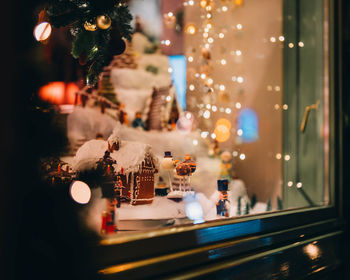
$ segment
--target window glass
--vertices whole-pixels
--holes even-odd
[[[130,42],[125,39],[126,49],[121,55],[115,55],[104,69],[96,87],[87,87],[84,75],[75,68],[76,76],[70,84],[56,80],[42,87],[39,92],[40,98],[59,105],[69,144],[59,159],[44,159],[45,176],[51,184],[64,183],[70,185],[69,190],[72,200],[81,205],[82,223],[95,232],[104,236],[161,228],[184,224],[202,223],[207,221],[240,217],[253,214],[303,207],[328,205],[330,200],[328,168],[329,146],[328,24],[327,15],[327,1],[261,0],[200,0],[178,1],[152,0],[129,0],[128,6],[133,17],[132,24],[135,31]]]

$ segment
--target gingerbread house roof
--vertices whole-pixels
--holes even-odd
[[[151,157],[156,168],[158,169],[159,162],[157,157],[153,153],[150,145],[142,143],[129,141],[121,141],[121,144],[119,150],[111,152],[110,156],[118,162],[113,165],[117,173],[120,173],[122,168],[125,174],[134,173],[138,172],[141,168],[147,157]],[[79,171],[91,169],[96,167],[96,163],[104,154],[108,147],[107,141],[101,140],[89,140],[79,148],[74,158],[73,163],[73,169]]]

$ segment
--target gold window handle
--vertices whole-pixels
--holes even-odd
[[[306,106],[303,118],[301,125],[300,130],[302,133],[306,131],[305,130],[308,119],[309,112],[314,109],[316,110],[318,107],[320,103],[319,99],[315,104],[313,104]]]

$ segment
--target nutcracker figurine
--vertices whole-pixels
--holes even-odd
[[[115,222],[115,208],[117,203],[117,199],[113,198],[109,198],[111,199],[107,199],[107,211],[103,211],[102,215],[102,219],[101,232],[103,234],[115,233],[118,230],[116,225]]]
[[[228,192],[227,194],[228,187],[228,180],[226,179],[222,180],[219,180],[217,181],[219,194],[219,200],[216,204],[217,211],[217,215],[228,217],[228,210],[226,206],[226,202],[230,202],[228,200]]]

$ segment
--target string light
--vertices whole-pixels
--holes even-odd
[[[198,140],[196,139],[193,140],[193,145],[196,146],[198,145]]]
[[[203,114],[203,116],[205,119],[209,119],[210,117],[210,111],[206,110]]]
[[[300,41],[298,44],[299,47],[304,47],[304,43]]]
[[[209,104],[207,104],[206,107],[207,109],[211,109],[211,105]]]
[[[239,158],[242,160],[244,160],[246,157],[244,153],[243,153],[241,154],[240,154]]]
[[[219,38],[222,38],[220,39],[224,38],[224,33],[219,33]]]
[[[287,185],[288,187],[292,187],[293,186],[293,182],[292,181],[288,181]]]
[[[189,62],[193,62],[194,58],[191,56],[189,56],[188,59]]]
[[[172,73],[173,71],[173,70],[170,66],[168,69],[168,73]]]
[[[237,24],[236,27],[238,30],[242,30],[243,27],[242,24]]]
[[[289,161],[290,159],[290,155],[285,155],[284,157],[285,161]]]
[[[294,46],[294,44],[292,43],[290,43],[288,44],[289,48],[293,48]]]
[[[300,182],[299,181],[296,185],[297,188],[301,188],[302,187],[302,183]]]
[[[288,109],[288,105],[286,104],[284,104],[282,108],[285,110],[287,110]]]
[[[217,108],[214,104],[211,109],[212,109],[213,112],[216,112],[217,110]]]
[[[275,110],[278,110],[280,108],[279,104],[275,104],[274,107]]]
[[[226,108],[225,112],[227,113],[225,114],[230,114],[231,113],[231,109],[230,108]]]
[[[238,129],[237,131],[237,135],[240,136],[244,135],[243,134],[243,130],[242,129]]]
[[[283,156],[279,153],[277,153],[275,157],[277,158],[275,159],[281,159],[282,157]]]
[[[207,137],[209,134],[210,133],[206,131],[202,131],[204,132],[201,132],[201,136],[203,139]]]
[[[276,43],[276,38],[274,37],[270,37],[270,42],[274,43],[275,41]]]
[[[226,65],[226,60],[224,59],[222,59],[221,62],[222,65]]]
[[[238,152],[237,151],[233,151],[232,155],[235,157],[239,156],[238,155]]]
[[[213,83],[213,79],[211,78],[210,77],[207,81],[208,85],[212,85]]]
[[[240,76],[238,77],[237,78],[237,82],[239,83],[243,83],[244,82],[244,78]]]
[[[225,85],[220,85],[219,88],[222,92],[223,91],[225,90]]]
[[[279,36],[279,41],[283,42],[285,40],[284,36]]]
[[[279,86],[275,86],[275,91],[279,92],[280,91],[280,87]]]
[[[214,41],[215,40],[211,37],[209,38],[208,39],[208,43],[213,43]]]
[[[195,87],[193,84],[190,84],[189,87],[190,91],[194,91]]]
[[[194,1],[193,0],[189,0],[188,3],[191,7],[192,6],[194,5]]]
[[[236,108],[239,109],[241,108],[241,103],[237,102],[235,105]]]
[[[241,50],[236,50],[235,54],[238,56],[242,55],[242,54]]]
[[[229,9],[228,8],[227,6],[223,6],[222,9],[223,12],[225,12]]]
[[[212,139],[215,139],[216,138],[216,134],[214,133],[212,133],[211,136]]]

